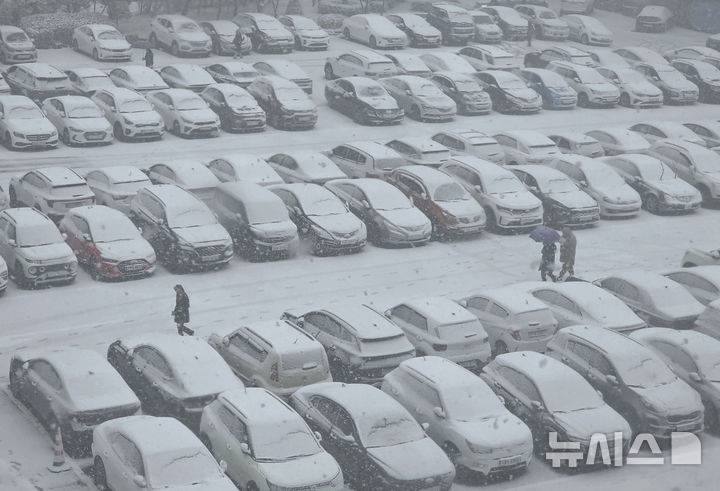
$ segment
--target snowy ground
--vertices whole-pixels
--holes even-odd
[[[160,269],[153,278],[121,283],[98,283],[81,271],[76,285],[28,292],[11,287],[0,303],[0,384],[6,385],[9,358],[16,349],[41,346],[93,348],[103,353],[117,337],[153,331],[174,332],[170,316],[174,298],[172,286],[180,281],[191,297],[192,327],[203,338],[222,325],[277,317],[286,309],[303,309],[338,302],[365,302],[382,309],[406,298],[432,294],[455,297],[477,288],[537,278],[539,247],[525,236],[502,236],[486,234],[475,240],[433,244],[415,249],[387,250],[369,246],[358,255],[318,258],[303,254],[292,260],[274,263],[249,263],[237,258],[225,270],[177,276]],[[0,180],[2,184],[22,170],[48,165],[103,166],[119,163],[142,165],[175,157],[207,157],[227,151],[267,154],[282,148],[308,148],[322,150],[353,139],[389,139],[393,137],[433,133],[443,128],[471,127],[490,132],[501,129],[524,128],[545,131],[629,124],[646,119],[679,121],[718,118],[718,106],[668,107],[645,111],[617,108],[609,110],[578,109],[572,112],[545,111],[539,115],[462,117],[451,123],[429,125],[408,120],[398,127],[362,127],[327,107],[323,97],[322,66],[327,53],[297,53],[290,56],[313,76],[315,87],[314,101],[320,106],[318,128],[308,132],[285,132],[272,129],[259,135],[224,135],[212,140],[182,140],[168,134],[160,143],[115,143],[110,147],[86,149],[66,148],[39,153],[10,153],[1,149]],[[657,217],[644,212],[636,219],[602,222],[594,228],[578,232],[578,274],[589,279],[613,269],[642,268],[657,270],[677,266],[686,247],[716,248],[720,242],[719,211],[703,209],[691,216]],[[510,482],[492,484],[493,489],[607,488],[611,486],[636,489],[711,489],[720,472],[714,464],[720,459],[720,438],[703,434],[703,466],[630,467],[569,475],[552,470],[546,462],[534,461],[528,473]],[[86,486],[71,472],[52,477],[45,468],[52,460],[51,442],[28,413],[19,409],[4,390],[0,394],[0,458],[44,489],[78,489]],[[616,45],[643,44],[656,48],[704,43],[705,35],[677,28],[665,36],[629,33],[630,19],[600,11],[598,15],[616,28]],[[65,68],[96,64],[89,59],[68,49],[41,52],[40,60]],[[357,45],[333,38],[331,52],[338,52]],[[155,64],[159,66],[179,60],[158,52]],[[0,480],[0,490],[16,488]],[[464,489],[476,483],[458,483],[456,489]],[[254,54],[245,60],[257,61],[262,56]],[[189,61],[208,64],[212,59]]]

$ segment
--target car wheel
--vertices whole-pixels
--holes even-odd
[[[24,289],[30,287],[29,283],[25,275],[23,267],[20,263],[16,263],[14,270],[15,281],[18,287]]]
[[[490,207],[485,208],[485,212],[487,219],[487,223],[486,228],[491,231],[496,231],[499,229],[497,219],[494,212]]]
[[[149,44],[151,48],[157,48],[158,43],[157,40],[156,36],[154,32],[152,32],[149,37]]]
[[[704,423],[705,429],[709,432],[714,433],[718,433],[718,430],[720,430],[720,420],[717,412],[714,406],[710,403],[705,406],[705,410],[704,417],[705,419]]]
[[[586,33],[581,36],[581,43],[584,44],[589,44],[589,38]]]
[[[409,117],[418,121],[422,121],[421,111],[420,110],[418,106],[414,105],[408,110],[408,115]]]
[[[171,54],[176,57],[179,57],[179,47],[177,43],[178,42],[173,42],[171,46]]]
[[[502,341],[497,341],[494,347],[494,356],[500,355],[508,353],[508,348],[506,344]]]
[[[4,145],[9,149],[13,149],[12,140],[12,138],[9,132],[6,132],[4,136],[3,141]]]
[[[377,49],[377,42],[375,36],[371,36],[369,39],[369,46],[374,49]]]
[[[180,126],[178,121],[174,121],[173,124],[172,128],[172,132],[177,136],[181,136],[181,131]]]
[[[706,186],[702,185],[701,184],[698,188],[701,194],[703,206],[707,206],[706,207],[710,205],[712,201],[712,196],[709,190]]]
[[[453,443],[449,442],[445,442],[442,446],[443,451],[446,453],[449,459],[458,472],[462,466],[458,464],[459,459],[461,455],[459,450]]]
[[[5,52],[0,49],[0,62],[7,65],[7,56]]]
[[[589,99],[587,94],[585,93],[582,93],[578,94],[578,103],[577,101],[578,106],[583,107],[589,107]]]
[[[61,139],[64,144],[68,146],[72,146],[71,144],[69,132],[67,128],[65,128],[62,133],[61,135]]]
[[[19,202],[18,202],[15,190],[11,187],[9,190],[9,205],[11,208],[15,208],[19,206]]]
[[[95,47],[92,52],[92,58],[97,61],[101,60],[100,59],[98,51]]]
[[[343,35],[345,39],[350,40],[352,40],[351,37],[349,29],[346,27],[343,31]]]
[[[15,368],[14,366],[9,373],[9,385],[11,393],[15,399],[22,402],[23,401],[22,396],[20,392],[19,384]]]
[[[654,194],[653,196],[652,194],[647,196],[646,201],[646,207],[647,211],[651,213],[656,215],[659,214],[659,204],[658,199]]]
[[[247,485],[246,490],[249,491],[258,491],[258,489],[257,485],[253,482],[249,482]]]
[[[122,127],[119,122],[116,122],[113,127],[113,132],[114,136],[117,140],[122,141],[124,140],[124,135]]]
[[[335,79],[335,75],[332,66],[328,63],[327,63],[324,68],[325,79],[327,80],[331,80]]]
[[[105,468],[104,463],[100,457],[96,457],[94,461],[93,470],[94,478],[94,482],[98,489],[102,491],[109,489],[107,483],[107,476]]]
[[[73,39],[72,42],[72,49],[77,52],[79,51],[79,47],[78,43],[76,39]]]
[[[626,420],[630,427],[631,431],[631,438],[638,434],[639,427],[640,423],[640,419],[637,414],[635,410],[628,406],[623,406],[616,411]]]
[[[95,259],[90,259],[88,263],[88,271],[90,275],[93,280],[100,280],[101,278],[97,263]]]

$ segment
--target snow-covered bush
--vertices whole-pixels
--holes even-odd
[[[37,47],[42,48],[70,46],[72,39],[73,30],[77,27],[91,23],[96,23],[111,24],[112,22],[105,16],[88,12],[69,13],[63,12],[46,14],[39,14],[27,16],[20,19],[20,26],[29,36],[33,38]]]
[[[317,22],[320,27],[327,30],[341,30],[343,21],[346,17],[346,16],[339,14],[324,14],[317,17]]]

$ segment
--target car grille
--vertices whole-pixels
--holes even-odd
[[[531,209],[514,209],[510,211],[511,215],[516,216],[534,215],[535,214],[539,211],[538,208],[533,208]]]
[[[479,219],[479,217],[475,216],[471,216],[473,217],[461,217],[457,220],[461,223],[468,224],[477,222]]]
[[[221,245],[213,246],[200,247],[196,249],[198,254],[201,256],[207,256],[220,255],[224,253],[225,247]]]
[[[94,132],[88,132],[84,133],[85,138],[89,140],[101,140],[105,138],[106,136],[106,132],[102,131],[98,131]]]
[[[216,123],[213,121],[198,121],[200,122],[196,122],[195,125],[202,126],[210,125],[214,125]]]
[[[562,104],[566,104],[567,105],[576,103],[576,99],[572,97],[565,97],[560,99],[560,103]]]
[[[44,266],[40,266],[39,265],[38,270],[40,273],[49,272],[61,271],[67,269],[65,268],[66,264],[64,263],[59,263],[61,264],[56,264]]]
[[[668,422],[672,424],[676,424],[686,422],[690,422],[696,420],[700,415],[700,411],[695,411],[688,414],[674,415],[668,415]]]
[[[123,53],[129,51],[125,49],[104,49],[107,51],[119,53]]]
[[[30,141],[44,141],[49,139],[51,135],[49,134],[36,134],[32,135],[27,135],[27,139]]]
[[[677,196],[676,199],[681,202],[690,202],[695,198],[692,196]]]
[[[348,232],[350,233],[334,233],[335,236],[341,238],[349,238],[353,237],[354,233],[352,232]]]
[[[139,127],[155,127],[159,126],[159,123],[141,123],[134,126]]]
[[[135,260],[125,261],[118,264],[118,269],[123,273],[130,273],[139,272],[145,270],[148,264],[145,260],[137,259]]]
[[[190,42],[190,45],[194,47],[204,47],[208,44],[206,42],[202,41],[194,41]]]
[[[261,241],[271,243],[284,242],[292,239],[293,238],[289,236],[276,236],[274,237],[263,237]]]

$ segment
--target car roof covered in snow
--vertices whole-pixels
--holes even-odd
[[[379,142],[373,141],[352,141],[343,145],[352,147],[364,152],[376,158],[402,158],[396,151]]]
[[[46,226],[48,222],[53,223],[48,217],[41,212],[33,208],[25,207],[21,207],[19,208],[7,208],[1,212],[5,214],[13,220],[18,225],[24,227],[29,227],[41,225],[42,226]]]
[[[243,73],[251,72],[258,73],[256,69],[250,64],[245,62],[239,61],[225,61],[227,62],[213,63],[213,65],[219,65],[227,68],[230,72],[235,73],[245,72]]]
[[[66,78],[66,75],[61,71],[53,66],[49,64],[43,63],[23,63],[21,66],[26,70],[34,75],[38,78]]]
[[[486,178],[495,177],[505,177],[510,176],[515,177],[510,170],[496,164],[480,158],[468,155],[458,155],[453,157],[446,163],[443,166],[454,163],[459,163],[477,171],[479,173]]]
[[[21,107],[32,107],[37,109],[37,106],[32,100],[25,96],[19,95],[15,95],[5,94],[0,96],[0,103],[4,106],[6,113],[8,108]]]
[[[304,351],[310,348],[320,347],[319,343],[311,336],[307,333],[289,322],[282,320],[267,320],[254,322],[243,326],[245,330],[264,340],[269,345],[281,352],[294,351]]]
[[[669,174],[675,174],[675,172],[657,158],[645,154],[631,153],[626,153],[615,156],[603,157],[598,159],[612,166],[611,161],[614,160],[623,160],[634,164],[642,175],[644,176],[648,174],[655,175],[657,169],[664,167]]]
[[[156,164],[150,167],[151,171],[156,165],[164,165],[171,169],[175,174],[179,181],[185,184],[190,185],[194,188],[199,188],[216,187],[220,182],[212,172],[198,160],[186,159],[175,159]]]
[[[64,95],[62,96],[58,96],[51,98],[59,101],[64,105],[66,110],[75,108],[80,107],[84,107],[91,106],[95,107],[97,105],[89,98],[84,96],[74,95]]]
[[[555,137],[564,138],[571,141],[581,143],[597,143],[596,139],[585,134],[579,131],[562,131],[558,132],[554,132],[547,136],[551,137]]]
[[[471,75],[466,73],[458,72],[447,70],[441,70],[433,73],[433,76],[438,75],[443,76],[450,80],[454,82],[473,82],[476,84],[478,83],[476,79]],[[455,131],[461,131],[460,129]],[[449,132],[453,130],[448,130]]]
[[[263,388],[256,388],[239,388],[226,391],[220,394],[218,398],[229,405],[233,407],[246,418],[250,425],[254,423],[266,424],[270,424],[274,421],[280,421],[290,418],[295,418],[300,419],[300,416],[291,408],[276,396],[270,392]]]
[[[55,186],[78,185],[85,184],[85,180],[73,170],[65,167],[47,167],[45,168],[35,169],[34,172],[44,177]]]
[[[368,340],[377,339],[382,339],[402,335],[403,331],[391,321],[367,305],[345,304],[338,304],[321,310],[336,316],[341,319],[353,329],[359,338]]]
[[[552,160],[558,160],[580,168],[592,167],[595,166],[604,170],[608,170],[606,164],[598,159],[595,159],[584,155],[571,153],[555,155]]]
[[[111,25],[105,24],[94,23],[92,24],[87,24],[82,27],[86,27],[90,29],[95,32],[102,31],[102,32],[107,31],[117,31],[119,30],[115,27]]]
[[[488,288],[480,290],[473,294],[463,297],[465,300],[478,296],[482,296],[487,298],[516,313],[538,310],[545,310],[549,307],[525,290],[517,285],[507,285],[507,286],[496,288]]]
[[[483,73],[491,75],[499,84],[503,84],[501,82],[523,80],[517,75],[509,71],[501,70],[484,70],[478,73]]]
[[[103,427],[122,433],[132,441],[138,448],[143,456],[156,455],[167,453],[175,454],[181,451],[190,449],[200,450],[207,455],[208,452],[197,437],[193,434],[191,430],[178,420],[171,417],[160,417],[145,415],[139,415],[113,419],[102,423]]]
[[[348,76],[339,80],[344,80],[353,85],[357,89],[382,86],[378,81],[367,77],[355,76]]]
[[[172,22],[172,23],[181,22],[185,22],[189,21],[191,22],[195,22],[195,21],[188,17],[183,15],[177,14],[163,14],[158,16],[166,19]]]
[[[391,193],[396,194],[399,190],[389,183],[380,179],[372,178],[357,178],[353,179],[337,179],[325,184],[331,186],[339,184],[347,184],[358,188],[368,195],[371,202],[373,198]]]
[[[720,265],[703,265],[690,268],[679,268],[665,273],[665,275],[672,273],[679,272],[685,272],[696,275],[709,281],[716,285],[720,285]]]
[[[495,362],[503,366],[515,369],[529,377],[538,387],[541,393],[545,393],[544,387],[552,387],[564,382],[587,383],[575,370],[555,359],[543,354],[532,351],[519,351],[499,355],[495,357]],[[566,387],[570,389],[573,387]]]
[[[444,151],[449,151],[449,149],[443,145],[428,137],[424,136],[411,136],[407,137],[402,137],[391,141],[400,142],[413,147],[423,152]]]
[[[720,341],[703,333],[691,330],[678,330],[670,328],[651,327],[638,330],[630,334],[630,337],[646,345],[650,341],[662,341],[678,347],[689,354],[704,374],[712,370],[718,362],[718,353],[720,353]]]
[[[575,325],[560,329],[558,332],[562,335],[572,335],[585,340],[593,344],[607,353],[614,360],[625,359],[627,363],[631,363],[637,359],[638,349],[642,351],[647,349],[640,343],[632,338],[612,330],[601,327],[582,325]]]
[[[640,146],[638,148],[649,148],[650,144],[642,135],[623,127],[605,127],[594,130],[588,130],[586,134],[595,131],[606,134],[612,137],[622,143],[629,143]]]
[[[384,415],[388,416],[406,411],[399,403],[379,389],[367,384],[349,384],[337,382],[324,382],[310,385],[299,389],[298,392],[305,393],[309,396],[317,394],[335,402],[344,408],[355,418],[364,418],[366,413],[370,415]]]
[[[278,59],[266,58],[252,65],[258,70],[258,65],[264,63],[271,67],[276,73],[286,78],[307,78],[308,76],[304,70],[296,64],[286,59]]]
[[[542,165],[513,165],[510,170],[516,170],[524,172],[535,178],[541,186],[552,180],[562,179],[565,180],[570,178],[559,170]]]
[[[412,358],[404,361],[400,365],[401,369],[415,372],[433,383],[441,389],[447,388],[465,387],[485,382],[473,373],[448,359],[436,356],[425,356]]]
[[[448,298],[436,296],[423,297],[403,302],[403,304],[409,307],[435,323],[439,325],[454,324],[475,321],[477,321],[477,317],[463,307]]]
[[[104,87],[97,92],[105,92],[112,96],[119,103],[130,100],[141,100],[145,101],[144,96],[133,90],[125,87]]]
[[[432,190],[433,190],[440,186],[451,182],[455,182],[452,177],[443,172],[431,167],[423,165],[410,165],[398,167],[396,171],[403,171],[411,174],[421,179],[424,184]]]
[[[236,182],[225,182],[218,185],[217,190],[234,198],[242,202],[252,202],[255,204],[262,204],[282,202],[279,197],[264,187],[249,181],[238,181]]]
[[[498,46],[490,45],[482,45],[474,44],[469,46],[484,52],[494,57],[513,57],[513,54],[506,50]]]
[[[117,70],[125,71],[131,78],[141,79],[145,77],[151,76],[154,82],[159,75],[152,68],[142,65],[134,64],[129,65],[124,65],[117,68]]]
[[[385,56],[381,54],[371,50],[365,49],[354,49],[347,52],[348,54],[352,54],[365,59],[370,63],[387,62],[391,62],[391,60]]]
[[[320,185],[312,183],[291,183],[289,184],[281,184],[269,186],[269,189],[283,189],[293,194],[302,206],[310,203],[314,203],[320,200],[326,200],[330,199],[339,201],[338,197],[326,188]]]
[[[545,135],[535,130],[508,130],[495,135],[506,135],[520,141],[529,146],[535,146],[554,145],[556,144]]]
[[[129,220],[126,215],[116,209],[101,205],[91,205],[72,208],[69,213],[83,218],[94,224],[99,225],[111,224],[120,220],[124,221]]]
[[[436,87],[428,78],[421,77],[414,75],[398,75],[391,77],[387,77],[387,80],[399,80],[407,84],[410,90],[419,89],[419,88],[429,84]],[[463,62],[464,60],[460,58]]]
[[[91,77],[108,77],[107,73],[106,73],[99,69],[95,67],[80,67],[78,68],[73,68],[66,71],[66,73],[71,72],[75,74],[80,78]]]
[[[161,71],[167,68],[173,68],[177,70],[181,75],[190,75],[194,76],[199,75],[205,78],[213,79],[208,72],[201,66],[197,64],[187,63],[176,63],[164,66]]]
[[[276,75],[263,75],[259,78],[264,79],[268,83],[275,88],[294,88],[299,89],[298,85],[291,81]]]
[[[113,183],[121,183],[142,181],[146,181],[150,184],[149,178],[138,168],[133,166],[128,165],[126,166],[121,165],[119,166],[112,166],[95,169],[91,169],[88,173],[95,172],[99,172],[105,175]]]
[[[237,85],[229,83],[212,83],[207,86],[214,89],[215,89],[227,96],[233,94],[247,97],[253,99],[252,95],[243,88]],[[245,102],[242,103],[245,104]]]
[[[441,132],[450,135],[455,135],[465,139],[478,140],[482,139],[483,140],[489,139],[494,141],[494,138],[492,136],[485,132],[471,128],[459,128],[461,129],[450,130],[443,132]]]

